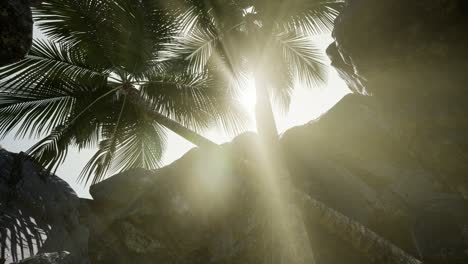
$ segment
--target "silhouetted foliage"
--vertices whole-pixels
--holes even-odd
[[[221,86],[209,84],[215,81],[205,72],[189,74],[165,61],[161,53],[163,43],[167,43],[175,29],[170,17],[152,1],[113,0],[105,1],[50,0],[45,2],[36,9],[34,13],[38,26],[51,40],[36,40],[30,53],[24,60],[0,69],[0,132],[3,136],[17,128],[17,137],[37,137],[44,134],[49,134],[29,150],[30,154],[51,171],[65,160],[69,146],[73,145],[79,148],[98,147],[98,150],[83,170],[80,180],[97,182],[103,179],[109,169],[115,172],[134,167],[153,169],[158,167],[166,145],[166,134],[164,128],[168,122],[180,130],[188,130],[185,126],[200,132],[216,123],[234,131],[239,131],[245,117],[228,90]],[[130,100],[127,95],[129,89],[137,92],[142,101]],[[153,118],[156,112],[158,119]]]

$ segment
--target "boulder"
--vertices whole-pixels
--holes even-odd
[[[31,47],[33,35],[33,21],[30,7],[33,3],[35,5],[41,2],[36,0],[32,1],[24,0],[2,0],[0,3],[0,66],[6,65],[20,60],[27,54]]]
[[[70,257],[70,253],[69,253],[65,251],[64,252],[50,253],[43,253],[23,260],[18,263],[19,264],[73,264]]]
[[[0,256],[7,261],[17,261],[41,252],[56,252],[65,251],[72,252],[71,258],[78,263],[87,263],[87,247],[88,233],[87,228],[80,223],[83,216],[79,211],[85,205],[67,183],[39,166],[29,157],[23,153],[15,154],[0,148],[0,213],[0,237],[2,252],[8,252],[8,256]]]
[[[290,174],[290,181],[280,182],[346,217],[351,227],[366,227],[408,254],[425,263],[438,264],[460,264],[468,262],[468,182],[466,176],[468,169],[468,127],[467,52],[468,37],[466,33],[468,4],[462,0],[416,1],[397,0],[348,0],[336,23],[334,35],[336,41],[327,49],[333,64],[355,93],[345,97],[332,109],[319,119],[288,131],[281,137],[281,144]],[[210,149],[193,149],[173,164],[154,171],[135,169],[114,176],[91,187],[92,201],[79,200],[60,180],[34,167],[32,161],[4,151],[0,160],[0,194],[2,209],[9,212],[0,221],[4,221],[25,213],[35,219],[34,223],[22,222],[29,231],[34,225],[50,234],[42,252],[70,251],[80,261],[87,261],[87,253],[92,263],[273,263],[281,237],[272,237],[270,208],[266,206],[265,199],[278,199],[264,194],[269,175],[260,166],[263,155],[256,136],[250,133],[239,136],[232,142]],[[324,216],[292,199],[289,205],[303,223],[292,223],[301,232],[294,242],[310,248],[313,253],[312,259],[298,263],[345,264],[389,263],[387,256],[376,247],[357,241],[346,240],[340,232],[333,232],[333,225],[338,222],[323,223]],[[89,246],[85,243],[89,228]]]
[[[419,1],[389,0],[348,0],[337,21],[334,36],[336,41],[327,49],[333,64],[355,93],[344,98],[331,110],[319,119],[286,132],[281,141],[293,184],[301,192],[365,226],[424,263],[468,263],[468,186],[466,176],[468,169],[468,123],[467,58],[466,14],[468,6],[463,0]],[[155,171],[133,170],[113,177],[93,187],[91,193],[95,199],[89,204],[94,215],[90,240],[90,258],[96,263],[126,263],[131,261],[141,263],[263,263],[277,250],[266,228],[265,210],[262,206],[260,185],[267,175],[259,174],[258,164],[261,157],[255,135],[248,134],[212,150],[195,149],[169,166]],[[376,247],[358,250],[360,241],[349,242],[324,227],[319,216],[300,207],[304,223],[301,243],[310,244],[316,263],[388,263],[388,259],[376,259]]]
[[[468,36],[464,33],[468,22],[466,15],[468,2],[461,0],[420,1],[388,0],[382,1],[360,0],[349,0],[336,22],[334,33],[335,41],[328,49],[333,64],[352,89],[358,93],[372,96],[373,105],[372,109],[392,130],[394,135],[427,167],[433,169],[439,185],[460,193],[468,199],[468,181],[466,175],[468,168],[468,160],[466,154],[468,150],[468,103],[468,89],[466,85],[468,76],[465,72],[468,67]]]

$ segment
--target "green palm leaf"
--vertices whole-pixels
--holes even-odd
[[[29,55],[23,60],[14,64],[6,66],[0,69],[0,89],[18,93],[29,92],[36,90],[55,92],[68,93],[74,90],[79,89],[85,90],[91,87],[99,86],[107,82],[107,76],[104,74],[106,66],[94,64],[88,61],[89,57],[78,48],[65,44],[57,44],[51,41],[37,40],[34,43]]]
[[[137,167],[149,169],[157,169],[160,165],[160,161],[166,145],[166,136],[163,128],[155,122],[150,121],[140,117],[137,121],[125,122],[125,114],[122,110],[122,115],[119,116],[119,121],[115,123],[110,123],[106,126],[107,134],[99,144],[99,148],[81,172],[79,180],[88,183],[89,181],[93,184],[98,182],[104,178],[109,170],[113,172],[118,172]]]
[[[149,77],[148,81],[141,86],[141,90],[144,95],[153,106],[155,110],[179,122],[185,126],[191,127],[198,131],[204,131],[213,124],[213,121],[222,120],[220,124],[230,132],[234,133],[242,130],[245,126],[246,114],[239,106],[240,104],[234,100],[228,89],[222,86],[222,83],[218,83],[205,74],[189,74],[185,73],[173,74],[164,73],[162,74],[155,74]]]
[[[75,44],[81,43],[88,45],[99,45],[100,33],[113,29],[111,21],[109,18],[113,15],[111,11],[115,9],[111,1],[93,0],[79,1],[81,0],[47,0],[33,10],[33,16],[39,29],[50,38],[56,41],[66,41]]]
[[[292,34],[281,34],[277,36],[277,44],[281,47],[284,60],[288,62],[293,77],[307,87],[320,87],[326,83],[327,79],[328,67],[325,54],[320,48],[316,46],[310,37]]]
[[[280,22],[289,32],[296,32],[310,36],[330,33],[333,28],[333,23],[344,3],[344,0],[313,0],[309,1],[301,0],[288,1],[288,8],[284,10],[287,12],[284,16],[284,20]]]
[[[54,129],[44,138],[38,142],[26,152],[37,160],[41,164],[51,171],[55,171],[65,160],[69,146],[76,145],[79,149],[86,148],[96,147],[100,138],[101,127],[105,122],[107,112],[113,105],[112,98],[109,100],[100,100],[98,105],[95,98],[103,98],[103,96],[96,93],[83,93],[74,99],[73,104],[69,107],[70,111],[65,120],[57,125],[55,124]],[[52,123],[53,119],[45,123]]]
[[[221,20],[217,15],[224,10],[220,2],[207,6],[200,6],[191,14],[174,5],[150,0],[47,0],[34,11],[38,25],[52,41],[36,41],[29,56],[22,61],[0,69],[0,134],[5,135],[18,126],[18,137],[47,135],[29,150],[30,154],[49,169],[54,170],[63,162],[71,145],[80,148],[99,146],[99,150],[86,166],[81,175],[82,180],[94,183],[103,179],[108,171],[118,171],[137,166],[155,169],[159,164],[165,145],[163,125],[188,138],[193,137],[195,141],[203,145],[212,143],[181,125],[201,131],[215,124],[235,133],[244,128],[245,114],[233,98],[234,92],[231,86],[240,80],[243,57],[235,53],[236,42],[240,27],[231,25],[237,15]],[[167,56],[170,52],[163,52],[164,43],[174,40],[171,35],[182,32],[170,19],[176,16],[190,24],[193,17],[197,18],[190,33],[193,39],[173,42],[177,56]],[[200,30],[201,9],[210,11],[209,30]],[[137,90],[138,99],[126,100],[129,90],[133,96]],[[185,61],[178,66],[174,66],[181,58]],[[171,14],[167,9],[179,10]],[[179,11],[189,14],[184,18]],[[236,3],[235,9],[242,10]],[[196,48],[188,52],[190,46]]]

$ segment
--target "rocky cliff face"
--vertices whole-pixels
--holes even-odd
[[[151,263],[155,261],[173,263],[261,263],[271,252],[264,248],[268,243],[262,210],[258,186],[262,183],[255,166],[258,155],[255,135],[243,135],[231,143],[212,150],[194,149],[178,161],[155,172],[136,170],[115,176],[92,187],[91,192],[95,200],[90,203],[95,217],[91,225],[90,254],[93,263]],[[466,263],[468,206],[460,193],[443,188],[432,168],[425,167],[413,153],[393,136],[392,131],[369,106],[366,97],[352,95],[345,98],[337,106],[318,121],[287,131],[282,141],[294,183],[302,192],[366,226],[414,256],[428,263]],[[388,263],[368,257],[382,252],[364,253],[338,235],[332,233],[315,213],[302,208],[308,239],[317,263]]]
[[[468,182],[466,176],[468,165],[466,154],[468,150],[468,139],[465,135],[468,131],[468,106],[466,102],[468,98],[468,76],[465,72],[468,67],[468,52],[466,48],[468,36],[464,33],[468,24],[466,13],[468,9],[468,2],[461,0],[422,1],[388,0],[384,1],[349,0],[343,12],[337,20],[334,35],[336,41],[328,50],[334,65],[353,90],[359,93],[372,94],[375,107],[371,107],[392,129],[394,134],[427,166],[432,167],[443,186],[459,192],[468,198]]]
[[[334,36],[336,41],[327,49],[334,65],[356,94],[347,96],[319,120],[287,131],[281,141],[294,186],[302,193],[349,218],[349,228],[341,232],[334,215],[319,213],[297,201],[304,224],[299,242],[310,245],[316,264],[393,263],[380,247],[344,236],[356,227],[354,220],[372,230],[378,235],[425,263],[444,264],[468,263],[468,186],[466,178],[468,170],[468,97],[467,52],[468,37],[466,33],[468,5],[464,0],[416,1],[397,0],[349,0],[337,21]],[[260,199],[261,176],[257,169],[259,156],[256,135],[246,134],[218,148],[193,150],[171,165],[156,171],[134,170],[120,174],[92,187],[93,200],[79,214],[89,229],[89,257],[92,263],[263,263],[271,260],[272,247],[267,215]],[[48,194],[47,201],[75,201],[51,214],[76,218],[77,202],[73,195],[61,195],[39,188],[39,192]],[[1,176],[9,181],[1,186],[15,186],[20,182],[8,168]],[[54,247],[53,251],[71,250],[72,254],[81,248]],[[26,197],[34,188],[21,187]],[[3,159],[11,164],[12,154]]]
[[[79,211],[81,202],[72,189],[66,183],[56,176],[45,171],[23,153],[14,154],[0,148],[0,245],[1,249],[0,262],[5,261],[9,263],[31,256],[37,253],[47,252],[68,251],[73,252],[72,257],[78,263],[87,263],[87,245],[88,233],[86,228],[80,224],[80,215]]]
[[[468,259],[468,213],[467,200],[468,144],[467,73],[467,36],[464,32],[468,21],[464,15],[468,10],[466,1],[349,0],[337,21],[334,35],[336,42],[327,49],[334,65],[357,95],[349,95],[319,120],[286,132],[282,142],[295,185],[308,195],[372,229],[379,235],[426,263],[466,263]],[[135,171],[113,177],[92,189],[94,211],[99,222],[90,238],[91,258],[97,263],[126,263],[130,261],[149,263],[155,260],[172,263],[259,263],[269,255],[265,248],[265,232],[262,228],[263,219],[256,214],[258,177],[248,164],[255,164],[255,144],[244,137],[213,152],[194,150],[170,166],[155,172]],[[375,258],[375,248],[357,250],[359,241],[349,242],[331,231],[312,214],[304,209],[305,229],[317,263],[387,263]]]
[[[23,58],[27,53],[31,47],[33,34],[33,21],[30,7],[36,5],[40,4],[43,0],[2,0],[0,4],[0,66],[6,65],[17,61]]]

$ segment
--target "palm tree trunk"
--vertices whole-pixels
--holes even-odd
[[[395,245],[388,241],[358,222],[330,208],[324,204],[299,191],[295,191],[295,195],[304,209],[304,214],[309,214],[313,217],[312,221],[316,221],[330,232],[336,235],[354,247],[353,248],[369,257],[374,263],[385,264],[422,264],[422,262],[407,253]]]
[[[133,105],[141,107],[145,110],[146,114],[150,116],[160,124],[187,140],[199,147],[210,147],[217,146],[217,144],[206,138],[196,132],[165,116],[154,110],[148,102],[141,96],[139,91],[130,85],[124,85],[123,89],[125,92],[129,100]]]
[[[270,99],[267,86],[268,82],[262,74],[256,74],[255,77],[256,101],[255,111],[256,119],[257,132],[262,139],[270,144],[279,144],[279,138],[275,120]]]
[[[154,118],[157,122],[175,133],[189,141],[195,145],[199,147],[210,147],[217,146],[217,144],[206,138],[202,136],[196,132],[165,116],[153,110],[147,112],[148,114]]]
[[[260,155],[262,156],[261,162],[256,165],[258,169],[256,173],[263,178],[260,188],[260,193],[263,205],[268,210],[264,213],[268,219],[268,228],[271,240],[267,242],[267,250],[264,254],[270,258],[263,263],[284,264],[316,264],[314,253],[311,247],[305,225],[300,212],[296,206],[294,200],[286,194],[288,189],[286,186],[290,185],[290,178],[289,170],[284,161],[278,133],[268,91],[268,79],[261,73],[255,74],[256,100],[256,113],[257,130],[261,145]]]

